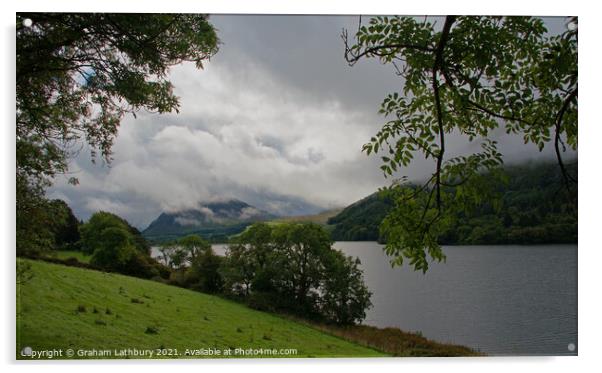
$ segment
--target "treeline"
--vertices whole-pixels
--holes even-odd
[[[138,229],[132,226],[125,220],[114,214],[101,211],[93,214],[86,223],[78,221],[69,207],[64,201],[58,200],[48,202],[52,209],[47,211],[48,223],[44,229],[38,229],[36,234],[29,237],[39,237],[38,242],[44,239],[44,244],[28,249],[17,250],[17,255],[35,258],[44,258],[53,257],[56,251],[79,251],[91,257],[89,264],[91,268],[148,279],[169,279],[170,271],[168,267],[160,263],[151,257],[151,247],[147,240],[142,236]]]
[[[487,201],[473,211],[458,211],[449,228],[439,236],[439,243],[447,245],[480,244],[526,244],[577,243],[577,225],[576,196],[568,194],[562,182],[562,176],[556,163],[505,167],[506,183],[500,183],[497,188],[501,198],[501,206],[498,210],[492,203]],[[380,235],[379,228],[381,222],[393,205],[393,201],[376,193],[348,207],[339,214],[328,221],[332,228],[332,238],[336,241],[384,241]],[[577,163],[567,166],[569,172],[576,177],[577,173]]]
[[[285,223],[274,226],[263,223],[255,223],[232,241],[224,257],[217,256],[207,241],[197,236],[188,236],[180,240],[163,245],[160,250],[164,261],[172,271],[169,283],[209,293],[219,293],[230,298],[243,302],[256,309],[273,312],[284,312],[310,319],[341,324],[354,324],[365,319],[365,311],[371,306],[370,299],[371,294],[364,283],[359,259],[353,259],[334,249],[328,232],[316,224]]]
[[[329,233],[322,226],[311,223],[284,223],[273,226],[263,223],[253,224],[241,234],[233,238],[224,257],[216,255],[208,241],[197,235],[191,235],[162,244],[159,248],[159,260],[152,257],[150,244],[135,227],[117,215],[103,211],[93,214],[85,224],[76,220],[71,210],[64,202],[54,201],[56,222],[48,232],[49,250],[19,252],[20,255],[112,272],[153,280],[202,292],[216,294],[245,303],[253,308],[266,311],[287,313],[313,320],[344,325],[361,322],[365,317],[365,310],[371,306],[370,299],[371,294],[364,283],[359,259],[354,259],[333,248]],[[64,260],[53,258],[52,253],[61,250],[80,251],[90,258],[89,264],[82,264],[73,259]]]

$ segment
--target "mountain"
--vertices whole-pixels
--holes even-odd
[[[242,232],[246,227],[254,222],[271,220],[277,217],[276,216],[239,200],[234,199],[225,201],[200,203],[197,208],[173,212],[164,212],[147,227],[142,233],[146,238],[154,242],[160,242],[170,240],[190,234],[198,234],[211,241],[226,241],[228,236]]]
[[[540,163],[506,167],[505,171],[509,183],[496,186],[502,197],[502,208],[497,212],[489,202],[470,213],[458,211],[451,227],[439,237],[439,244],[530,244],[577,243],[577,217],[573,209],[571,202],[567,199],[558,165],[554,163]],[[377,192],[347,207],[337,215],[327,220],[334,241],[383,241],[379,234],[380,223],[393,206],[393,201],[381,198]],[[577,176],[577,163],[566,166],[570,174]]]

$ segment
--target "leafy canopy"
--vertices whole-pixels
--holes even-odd
[[[503,162],[495,142],[487,137],[500,126],[508,133],[521,136],[526,144],[535,144],[539,150],[552,143],[568,192],[575,192],[571,186],[577,179],[566,170],[562,155],[567,148],[577,150],[577,18],[569,20],[574,25],[561,35],[548,36],[543,20],[531,17],[494,17],[450,16],[435,19],[394,16],[371,18],[368,25],[360,25],[351,46],[347,31],[343,32],[346,59],[351,66],[363,58],[376,58],[386,64],[392,64],[403,83],[403,90],[385,96],[379,111],[387,120],[381,129],[362,149],[369,155],[381,152],[383,174],[388,177],[409,165],[417,154],[434,161],[433,174],[421,185],[407,185],[405,178],[397,180],[383,192],[395,200],[395,205],[380,227],[387,242],[386,253],[393,257],[392,264],[401,265],[405,258],[418,270],[427,271],[428,256],[439,261],[445,258],[438,243],[438,237],[452,222],[454,211],[471,210],[484,201],[494,201],[497,197],[491,188]],[[446,139],[450,134],[461,135],[469,141],[481,141],[482,151],[450,158],[446,151]]]
[[[112,145],[122,119],[128,113],[134,114],[139,110],[163,113],[179,110],[179,103],[168,77],[169,67],[185,61],[193,61],[198,68],[218,50],[218,38],[206,15],[74,13],[18,13],[16,36],[16,141],[17,225],[24,226],[17,238],[17,249],[31,247],[36,228],[43,228],[29,224],[46,208],[44,191],[54,176],[67,171],[69,157],[79,151],[82,139],[90,146],[93,161],[98,153],[103,160],[110,161]],[[23,25],[24,19],[32,20],[31,28]],[[78,183],[73,177],[71,183]]]
[[[252,307],[267,310],[277,310],[296,313],[308,317],[314,317],[341,324],[351,324],[362,321],[366,315],[365,311],[371,306],[370,298],[371,294],[365,284],[359,260],[348,257],[340,251],[334,249],[328,232],[321,226],[311,223],[284,223],[273,225],[262,223],[255,223],[239,236],[233,244],[229,245],[221,271],[224,281],[224,290],[247,300]]]

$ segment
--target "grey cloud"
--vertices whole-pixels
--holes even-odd
[[[157,115],[146,113],[124,119],[114,146],[114,160],[110,167],[91,164],[86,148],[71,163],[71,172],[80,179],[80,186],[67,185],[65,177],[59,177],[48,195],[67,200],[81,219],[98,210],[114,211],[142,229],[161,212],[196,207],[200,201],[237,198],[263,210],[282,215],[314,213],[322,209],[347,205],[388,183],[379,170],[380,158],[361,154],[361,147],[380,127],[385,119],[375,114],[385,94],[399,89],[401,85],[390,66],[384,66],[375,61],[364,61],[350,69],[344,61],[340,32],[343,27],[357,28],[357,17],[247,16],[212,16],[224,43],[218,54],[200,71],[189,64],[174,67],[170,74],[176,93],[181,99],[181,114]],[[509,136],[501,131],[495,135],[508,162],[537,157],[552,158],[550,147],[540,154],[533,146],[525,147],[520,138]],[[417,158],[411,167],[400,172],[414,179],[424,177],[434,170],[432,161]],[[451,135],[449,146],[451,155],[480,149],[477,145]],[[556,28],[562,27],[562,19],[546,20]]]

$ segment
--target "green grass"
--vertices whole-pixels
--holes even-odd
[[[80,251],[55,251],[52,256],[63,260],[71,258],[74,258],[83,263],[89,263],[90,261],[91,255],[88,255]]]
[[[361,346],[322,332],[308,326],[274,315],[253,310],[237,303],[212,296],[147,280],[19,258],[21,264],[30,263],[33,276],[30,280],[17,286],[17,358],[22,358],[18,352],[27,346],[35,350],[66,349],[177,349],[182,358],[186,358],[185,349],[225,349],[232,348],[297,349],[297,354],[280,357],[367,357],[386,356],[381,352]]]

